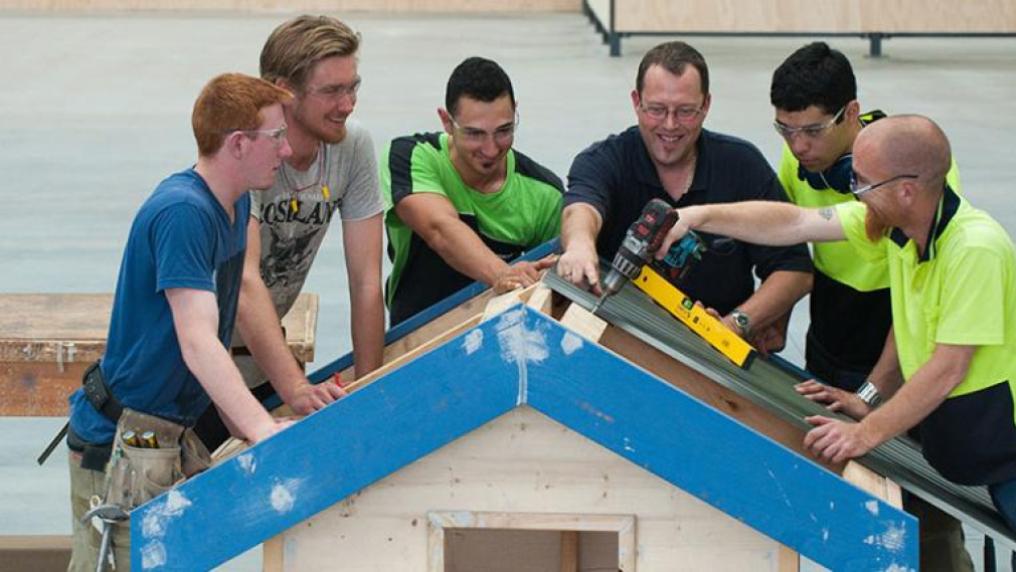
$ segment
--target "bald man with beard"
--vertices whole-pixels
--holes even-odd
[[[924,457],[946,478],[961,485],[987,485],[996,507],[1011,528],[1016,529],[1016,426],[1013,409],[1016,368],[1016,251],[1006,231],[986,213],[974,208],[945,183],[952,156],[947,137],[931,119],[915,115],[888,117],[861,130],[854,145],[852,193],[860,200],[817,209],[763,201],[678,208],[680,219],[657,252],[663,253],[690,229],[725,235],[749,242],[774,245],[846,240],[865,261],[888,264],[893,325],[880,358],[861,391],[867,397],[807,381],[797,389],[807,397],[853,417],[857,423],[817,415],[806,419],[814,426],[803,442],[815,456],[836,463],[860,456],[920,423]]]

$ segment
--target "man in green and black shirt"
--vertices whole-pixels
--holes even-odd
[[[512,148],[518,117],[513,89],[507,74],[496,62],[473,56],[457,66],[448,81],[445,108],[437,110],[445,131],[400,137],[392,141],[382,159],[381,178],[386,211],[385,218],[393,269],[386,285],[391,325],[397,324],[476,280],[501,291],[531,285],[552,261],[509,263],[514,257],[559,235],[563,186],[558,176]]]

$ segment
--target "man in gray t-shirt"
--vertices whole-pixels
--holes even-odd
[[[286,344],[279,320],[294,304],[331,222],[337,216],[341,223],[350,293],[351,323],[355,371],[357,378],[379,366],[383,360],[384,312],[381,282],[382,233],[382,203],[379,191],[377,164],[372,140],[364,128],[347,120],[355,106],[359,81],[357,58],[360,36],[334,17],[301,16],[283,23],[272,32],[260,54],[261,77],[292,92],[295,98],[284,107],[288,141],[293,153],[280,167],[274,185],[266,191],[253,191],[247,250],[233,353],[246,382],[259,395],[271,392],[266,381],[297,414],[308,414],[341,397],[342,390],[332,382],[311,386]],[[228,436],[212,410],[200,421],[198,432],[211,448]],[[255,363],[246,347],[254,348],[260,359]]]

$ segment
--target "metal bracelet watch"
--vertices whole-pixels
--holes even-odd
[[[734,323],[739,330],[742,337],[748,337],[751,327],[751,321],[749,316],[738,308],[733,309],[730,314],[730,315]]]
[[[857,389],[856,394],[859,399],[870,407],[875,408],[882,402],[882,398],[874,384],[870,381],[866,381]]]

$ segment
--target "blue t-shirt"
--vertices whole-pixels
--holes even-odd
[[[232,221],[200,175],[191,168],[164,179],[142,206],[132,225],[120,269],[105,353],[101,361],[101,369],[113,394],[124,406],[190,426],[209,405],[209,398],[183,360],[165,290],[173,287],[212,291],[216,294],[219,309],[218,338],[228,348],[235,319],[242,274],[250,200],[246,193],[236,202]],[[115,424],[93,408],[80,388],[70,396],[70,425],[77,436],[93,445],[112,441]]]

